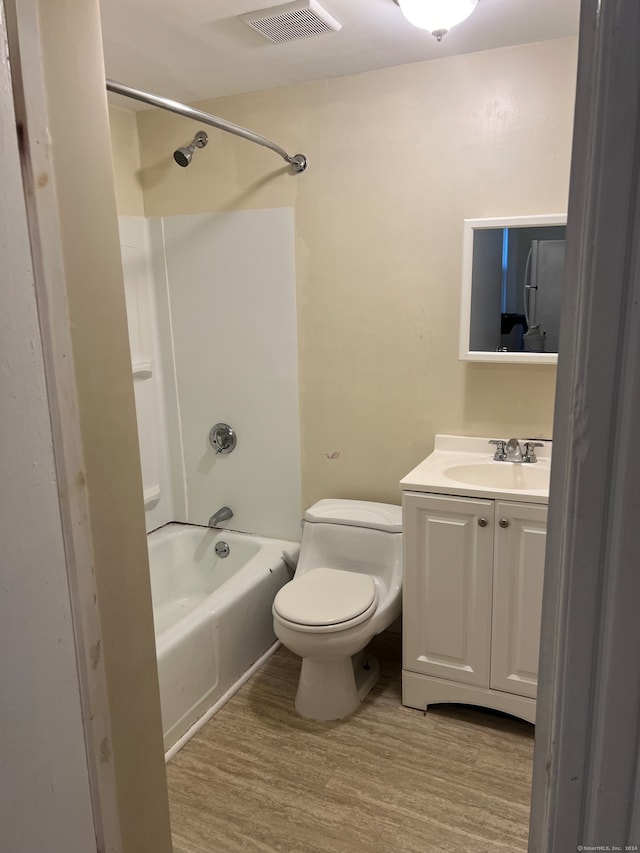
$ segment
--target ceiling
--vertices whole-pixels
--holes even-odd
[[[320,0],[322,6],[343,25],[340,31],[275,45],[245,24],[237,16],[280,4],[271,0],[190,0],[184,4],[173,0],[101,0],[106,76],[122,83],[187,103],[220,96],[296,84],[312,80],[348,75],[380,68],[577,34],[580,0],[480,0],[471,18],[451,30],[439,44],[431,35],[410,25],[392,0]],[[144,108],[138,102],[110,95],[110,100],[128,109]]]

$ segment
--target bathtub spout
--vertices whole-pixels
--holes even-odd
[[[220,522],[229,520],[234,516],[232,511],[229,507],[225,506],[221,508],[211,516],[208,522],[208,526],[214,528],[218,526]]]

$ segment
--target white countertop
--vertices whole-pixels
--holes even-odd
[[[546,504],[548,503],[552,442],[539,439],[519,439],[522,446],[525,440],[541,442],[544,446],[535,448],[537,463],[516,463],[509,461],[494,461],[495,445],[489,444],[490,438],[444,435],[435,435],[434,452],[419,464],[400,481],[401,490]],[[495,436],[507,440],[509,436]]]

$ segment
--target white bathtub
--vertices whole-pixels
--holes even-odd
[[[276,593],[292,577],[281,557],[283,549],[296,550],[297,543],[182,524],[169,524],[148,535],[151,582],[165,751],[170,751],[181,740],[208,711],[226,700],[243,681],[243,677],[252,666],[277,641],[273,632],[271,607]],[[230,547],[229,557],[222,558],[215,554],[215,543],[224,540]]]

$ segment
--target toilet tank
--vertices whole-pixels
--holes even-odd
[[[322,500],[310,507],[305,514],[300,556],[297,569],[297,575],[319,567],[326,567],[365,573],[377,578],[385,587],[400,582],[402,573],[402,514],[400,506],[361,501],[335,500]]]

